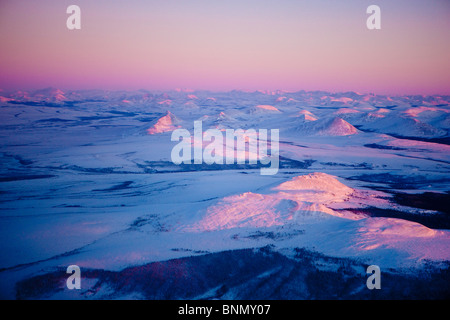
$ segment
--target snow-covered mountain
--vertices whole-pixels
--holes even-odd
[[[177,118],[174,114],[169,111],[166,112],[168,113],[164,116],[159,118],[154,125],[147,130],[148,134],[156,134],[160,133],[169,132],[181,127],[179,124],[181,123],[181,120]]]
[[[0,160],[1,230],[0,297],[31,299],[118,299],[129,298],[206,299],[275,298],[279,299],[392,298],[443,298],[449,295],[447,281],[450,263],[449,201],[450,181],[450,96],[386,96],[353,92],[333,93],[321,91],[244,91],[216,92],[179,89],[165,92],[149,91],[64,90],[48,88],[35,91],[1,92],[0,103]],[[202,121],[203,129],[279,129],[279,169],[276,175],[260,175],[263,163],[173,164],[170,153],[177,142],[171,142],[170,132],[181,127],[192,133],[194,121]],[[381,267],[383,292],[369,291],[366,286],[366,267],[372,263]],[[82,289],[75,292],[65,288],[66,266],[79,265],[83,276]],[[219,147],[214,152],[220,155],[229,149]]]
[[[349,123],[341,118],[337,117],[331,117],[318,119],[314,120],[314,117],[306,114],[304,117],[299,117],[298,123],[292,130],[296,132],[300,135],[307,136],[343,136],[352,135],[358,133],[357,129]]]

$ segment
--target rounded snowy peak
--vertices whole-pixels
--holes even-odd
[[[302,190],[319,191],[331,193],[336,194],[351,194],[353,191],[353,189],[340,182],[335,176],[324,173],[319,172],[315,172],[310,174],[305,175],[297,176],[292,179],[281,184],[274,189],[279,190]]]
[[[346,121],[339,117],[334,117],[332,118],[322,118],[315,121],[309,121],[305,122],[304,120],[295,127],[295,130],[303,135],[308,136],[315,136],[313,135],[322,136],[343,136],[352,135],[358,133],[358,129]]]
[[[250,109],[249,112],[251,114],[258,114],[275,113],[281,113],[281,111],[277,108],[271,105],[256,105],[256,106]]]

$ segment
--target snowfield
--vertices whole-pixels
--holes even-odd
[[[336,299],[422,298],[449,298],[450,234],[449,204],[450,180],[450,96],[383,96],[355,93],[239,91],[217,92],[176,90],[167,92],[133,91],[66,91],[50,88],[32,92],[1,93],[0,102],[0,159],[0,297],[6,299]],[[194,121],[202,121],[203,129],[279,129],[279,172],[274,175],[260,175],[263,164],[173,164],[170,153],[177,142],[171,141],[171,132],[181,127],[193,132]],[[381,266],[383,290],[369,290],[366,286],[366,267],[373,264]],[[81,267],[82,289],[74,291],[66,289],[66,267],[76,264]]]

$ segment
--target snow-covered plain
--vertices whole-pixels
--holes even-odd
[[[450,96],[383,96],[357,93],[240,91],[218,92],[174,90],[169,92],[131,91],[66,91],[50,88],[33,92],[2,93],[0,101],[0,213],[0,298],[86,299],[185,298],[283,298],[409,298],[414,297],[443,298],[450,293],[448,278],[450,258],[449,203],[450,178]],[[194,121],[202,120],[203,129],[280,129],[280,169],[276,175],[260,175],[260,165],[172,164],[171,151],[177,142],[171,142],[171,132],[179,127],[193,132]],[[381,266],[385,296],[371,296],[365,285],[365,268],[372,264]],[[81,266],[82,290],[71,291],[65,288],[66,267],[73,264]],[[355,283],[344,291],[335,283],[322,287],[321,272],[331,272],[334,279]],[[408,295],[390,288],[389,279],[405,284]],[[414,283],[429,282],[426,290],[411,292]],[[208,270],[216,260],[215,275],[208,277],[199,270]],[[292,271],[307,267],[309,273],[293,277]],[[263,279],[267,288],[252,295],[250,288],[261,288]],[[155,282],[159,277],[172,284],[163,287]],[[226,261],[235,261],[235,275]],[[183,291],[186,282],[199,284]],[[272,279],[284,279],[282,291],[279,283]],[[142,278],[153,280],[142,287]]]

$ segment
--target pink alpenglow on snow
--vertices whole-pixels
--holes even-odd
[[[300,217],[299,213],[309,212],[314,220],[314,215],[324,218],[323,214],[332,216],[345,217],[353,220],[357,219],[350,213],[341,213],[326,206],[336,202],[341,202],[350,197],[354,190],[339,182],[336,177],[323,173],[315,173],[296,177],[289,181],[285,182],[273,189],[280,192],[269,194],[260,194],[249,192],[224,198],[215,205],[208,208],[205,217],[199,222],[188,228],[188,230],[199,231],[227,229],[239,227],[268,227],[276,225],[284,225],[290,221],[295,222]]]
[[[304,136],[345,136],[357,134],[359,131],[352,125],[346,121],[341,118],[337,117],[331,118],[322,118],[318,120],[312,121],[306,121],[304,120],[313,120],[313,116],[309,119],[307,119],[307,114],[305,114],[302,122],[301,119],[297,126],[293,131],[296,135],[300,134]]]
[[[168,111],[166,115],[160,118],[151,128],[147,129],[147,133],[152,135],[155,134],[174,131],[175,130],[182,127],[176,124],[180,123],[180,121],[178,118],[169,111]]]
[[[298,112],[298,114],[299,118],[304,120],[307,121],[316,121],[318,119],[314,114],[307,110],[302,110]]]
[[[341,102],[345,104],[347,104],[354,101],[353,100],[353,99],[345,97],[340,97],[342,98],[336,98],[331,100],[331,101],[336,102]]]
[[[431,113],[450,113],[450,110],[442,108],[435,107],[431,107],[419,106],[421,107],[416,107],[407,109],[404,113],[412,117],[416,117],[422,113],[426,112]]]
[[[256,108],[267,110],[269,111],[280,112],[276,107],[269,105],[257,105]]]
[[[337,180],[337,178],[328,174],[319,172],[316,172],[311,174],[300,176],[295,177],[288,181],[281,184],[274,189],[277,190],[297,190],[312,191],[325,192],[332,193],[338,195],[348,195],[352,193],[353,189],[348,187],[342,183]]]
[[[333,119],[329,126],[323,130],[322,129],[321,134],[325,135],[336,136],[343,136],[356,134],[358,131],[355,127],[346,121],[341,118],[337,117],[338,118]]]
[[[296,207],[296,203],[287,199],[278,198],[271,195],[265,195],[249,192],[241,194],[227,197],[215,205],[208,208],[206,215],[200,222],[191,227],[186,228],[195,231],[207,231],[236,228],[239,227],[268,227],[276,225],[282,225],[291,220]]]
[[[383,250],[396,249],[407,253],[410,259],[417,260],[427,259],[440,260],[446,260],[450,259],[450,251],[448,250],[450,243],[450,233],[446,230],[434,230],[415,222],[400,219],[390,218],[368,218],[361,221],[356,233],[356,242],[354,246],[360,250],[366,251],[370,251],[378,249]]]
[[[330,249],[334,253],[351,251],[356,255],[365,254],[372,251],[377,252],[385,252],[393,249],[406,254],[409,259],[450,259],[450,253],[447,249],[450,244],[450,233],[445,230],[434,230],[412,221],[393,218],[373,218],[336,208],[357,208],[376,207],[389,209],[394,205],[387,200],[388,196],[384,193],[356,189],[348,187],[333,176],[325,173],[316,172],[306,175],[298,176],[273,188],[276,193],[262,194],[250,192],[225,197],[207,208],[202,218],[193,224],[181,227],[178,231],[189,232],[200,232],[239,228],[266,228],[282,226],[289,230],[295,230],[296,226],[306,228],[307,232],[303,237],[307,242],[316,245],[326,238],[333,237],[334,245]],[[406,207],[396,206],[400,209],[409,209]],[[315,229],[317,234],[310,233]]]

